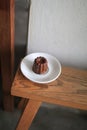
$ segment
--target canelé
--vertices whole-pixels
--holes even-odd
[[[35,58],[32,69],[34,70],[32,71],[38,74],[42,74],[45,73],[48,69],[48,62],[46,58],[41,56],[40,56],[36,58]]]

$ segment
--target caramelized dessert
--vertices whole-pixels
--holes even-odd
[[[48,63],[46,59],[47,58],[45,58],[41,56],[37,57],[34,61],[33,66],[32,68],[34,72],[38,74],[42,74],[46,72],[48,69]]]

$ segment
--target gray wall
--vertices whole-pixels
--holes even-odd
[[[29,7],[29,3],[25,0],[15,0],[15,70],[16,70],[19,64],[21,59],[26,55],[27,38],[28,23],[28,17]]]
[[[51,54],[55,56],[59,59],[62,64],[78,67],[83,68],[87,68],[87,24],[87,0],[31,0],[30,16],[29,25],[28,36],[28,40],[27,53],[36,52],[46,52]]]

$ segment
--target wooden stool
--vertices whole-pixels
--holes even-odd
[[[87,70],[81,70],[68,67],[62,67],[62,73],[58,79],[48,84],[41,84],[35,83],[31,81],[24,77],[19,68],[16,75],[11,89],[11,93],[12,95],[28,99],[28,101],[23,113],[21,117],[17,126],[16,130],[28,130],[28,129],[30,126],[42,102],[50,103],[55,104],[61,105],[74,108],[80,109],[87,110]]]

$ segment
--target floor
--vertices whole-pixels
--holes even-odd
[[[86,130],[87,128],[87,111],[83,111],[75,109],[65,107],[61,106],[51,105],[53,104],[47,104],[43,103],[38,112],[29,130]],[[16,69],[22,57],[24,57],[26,48],[27,26],[28,13],[28,9],[27,0],[15,0],[15,13],[16,11],[15,20],[15,58],[15,64],[16,62],[15,69]],[[17,124],[18,120],[19,119],[21,114],[21,110],[18,110],[15,106],[15,110],[12,112],[7,112],[3,110],[1,100],[2,102],[2,97],[1,82],[1,78],[0,80],[0,130],[15,130],[15,128]],[[17,99],[16,100],[17,102]]]

